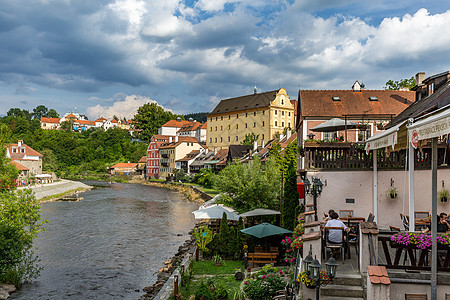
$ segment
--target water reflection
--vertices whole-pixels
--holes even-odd
[[[131,184],[113,184],[106,188],[94,189],[83,194],[84,200],[77,202],[50,202],[42,205],[42,217],[51,221],[46,226],[47,231],[40,234],[35,243],[44,270],[36,281],[23,287],[20,291],[13,294],[11,299],[138,299],[143,293],[141,289],[154,283],[157,271],[162,267],[163,262],[175,254],[178,248],[188,237],[189,230],[193,227],[194,219],[190,212],[197,209],[197,205],[184,199],[180,194],[167,189]]]

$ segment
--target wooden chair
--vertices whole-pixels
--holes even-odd
[[[354,217],[354,211],[352,210],[339,210],[339,217],[342,218]]]
[[[405,300],[427,300],[428,298],[427,299],[427,294],[405,294]]]
[[[325,250],[324,248],[325,256],[325,261],[327,261],[327,250],[328,248],[332,250],[336,249],[340,249],[341,250],[342,262],[344,265],[345,255],[345,245],[344,232],[344,228],[342,227],[324,227],[324,236]],[[332,230],[340,231],[342,239],[342,243],[336,243],[330,242],[328,238],[331,229]]]
[[[409,217],[401,213],[400,212],[400,217],[402,221],[402,223],[406,231],[409,231]]]
[[[254,247],[254,252],[263,252],[263,247],[257,246]]]
[[[445,296],[445,300],[450,300],[450,294],[448,293],[446,293]]]
[[[390,230],[394,232],[400,232],[400,228],[393,226],[389,226]]]
[[[427,219],[430,215],[431,214],[427,211],[415,211],[414,215],[415,217],[415,219]]]

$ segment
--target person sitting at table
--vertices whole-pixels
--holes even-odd
[[[438,217],[437,228],[437,232],[446,232],[450,230],[450,225],[448,222],[448,217],[446,213],[441,213]],[[423,231],[421,232],[425,233],[431,231],[431,224]]]
[[[331,217],[331,214],[335,212],[333,209],[330,209],[328,212],[328,216],[324,211],[324,218],[325,220],[329,220],[331,219],[330,215]]]
[[[330,213],[330,217],[331,219],[326,223],[325,227],[342,227],[347,232],[351,231],[350,230],[340,219],[339,221],[339,216],[336,212],[332,211],[334,212]],[[335,230],[331,229],[330,228],[328,236],[328,240],[330,243],[334,243],[338,244],[342,243],[342,235],[340,230],[334,229]]]

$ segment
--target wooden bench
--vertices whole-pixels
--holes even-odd
[[[258,264],[269,264],[276,263],[277,259],[277,253],[261,252],[256,252],[254,253],[248,253],[249,264],[250,263],[251,263],[253,268],[255,263]]]

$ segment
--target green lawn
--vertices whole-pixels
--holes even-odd
[[[220,193],[221,192],[217,190],[212,188],[207,188],[197,184],[198,183],[184,183],[182,184],[187,185],[194,186],[211,196],[214,196]]]
[[[228,291],[228,300],[233,300],[236,292],[239,291],[242,281],[235,280],[234,275],[235,269],[238,268],[244,269],[242,261],[236,261],[226,260],[222,262],[222,266],[215,266],[213,262],[209,260],[210,261],[203,261],[193,262],[193,271],[192,276],[188,285],[180,288],[180,292],[184,299],[189,299],[190,296],[195,294],[197,290],[203,282],[213,281],[216,287],[221,285]]]

